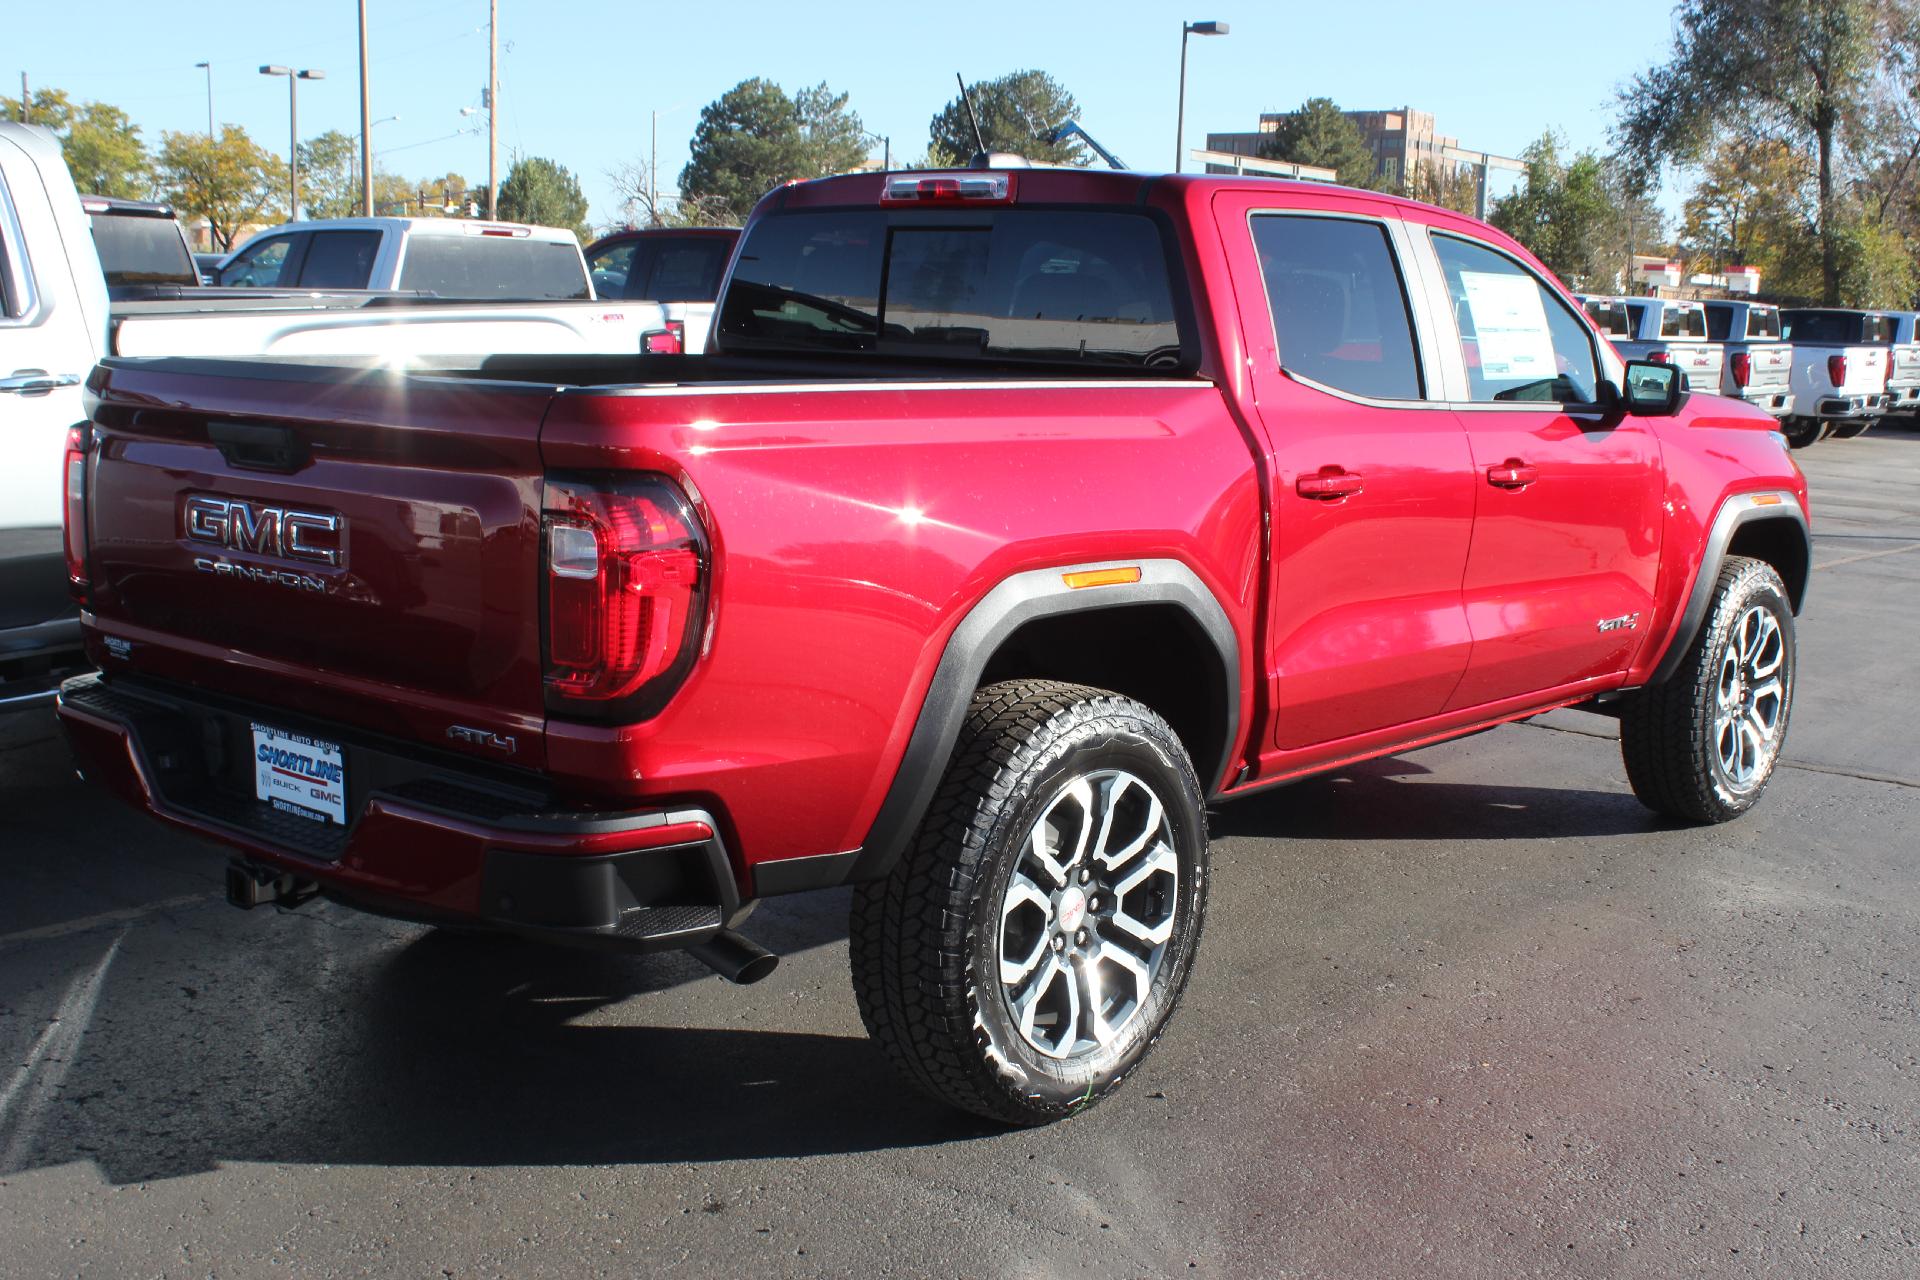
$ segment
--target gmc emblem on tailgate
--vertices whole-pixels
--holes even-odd
[[[336,567],[341,564],[345,525],[341,516],[197,494],[186,499],[181,516],[185,537],[226,549]]]

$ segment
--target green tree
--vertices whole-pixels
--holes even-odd
[[[1621,139],[1643,182],[1652,180],[1662,162],[1696,164],[1728,136],[1775,137],[1813,158],[1816,185],[1815,220],[1820,250],[1822,299],[1837,304],[1841,289],[1841,221],[1837,175],[1844,124],[1866,106],[1876,80],[1887,69],[1901,40],[1892,23],[1906,4],[1887,4],[1882,0],[1680,0],[1674,49],[1668,61],[1636,76],[1621,92]]]
[[[64,90],[44,89],[34,92],[28,114],[31,122],[51,128],[60,140],[65,159],[78,191],[127,199],[145,199],[153,193],[154,165],[141,139],[140,131],[123,109],[101,102],[72,103]],[[19,100],[0,98],[0,115],[20,119]]]
[[[1705,158],[1697,183],[1683,206],[1680,242],[1683,252],[1701,267],[1722,269],[1740,265],[1757,267],[1768,293],[1789,297],[1815,299],[1822,293],[1817,220],[1810,159],[1781,140],[1737,137],[1724,140]]]
[[[1525,246],[1562,280],[1581,288],[1613,288],[1616,277],[1623,277],[1632,251],[1651,249],[1661,238],[1659,211],[1647,199],[1630,191],[1620,166],[1590,151],[1563,160],[1561,139],[1549,131],[1522,152],[1528,166],[1521,188],[1493,202],[1488,220]]]
[[[303,215],[308,218],[336,218],[358,216],[360,212],[357,141],[351,136],[336,129],[299,143],[299,154]]]
[[[833,94],[824,83],[791,96],[771,81],[757,78],[741,82],[704,108],[690,144],[690,159],[679,176],[681,202],[693,202],[713,220],[740,220],[765,192],[790,180],[814,178],[859,167],[865,156],[859,117],[847,108],[847,96]]]
[[[503,220],[546,226],[572,228],[583,243],[593,238],[586,224],[588,204],[575,177],[563,166],[543,156],[516,158],[501,186],[497,200],[497,214]]]
[[[206,218],[215,250],[231,249],[235,235],[249,225],[280,218],[282,211],[278,203],[284,166],[281,159],[252,141],[243,128],[224,124],[217,143],[202,133],[163,133],[159,161],[159,184],[163,197],[172,203],[183,220]]]
[[[1361,130],[1329,97],[1309,98],[1300,109],[1284,117],[1274,135],[1261,147],[1264,157],[1300,164],[1335,169],[1340,183],[1354,187],[1376,189],[1382,185],[1376,175],[1376,159]]]
[[[1041,141],[1054,127],[1079,116],[1079,107],[1067,89],[1049,75],[1038,70],[1022,70],[968,86],[968,93],[987,151],[1017,153],[1037,163],[1084,166],[1093,163],[1094,156],[1077,137],[1053,144]],[[965,164],[979,148],[962,99],[956,94],[931,121],[927,162],[934,167]]]

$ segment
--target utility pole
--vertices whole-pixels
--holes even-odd
[[[370,98],[366,0],[359,0],[358,8],[359,28],[360,112],[361,137],[360,178],[362,190],[361,208],[362,216],[373,217],[372,167]]]
[[[651,112],[651,135],[650,158],[648,173],[648,201],[649,221],[654,226],[662,225],[657,206],[657,127],[658,113],[656,109]]]
[[[489,220],[497,218],[497,194],[498,190],[497,161],[499,100],[498,67],[498,0],[489,0],[489,71],[487,101],[489,124],[489,178],[486,207]]]
[[[30,102],[28,73],[21,71],[21,92],[19,112],[19,122],[23,124],[30,123]]]

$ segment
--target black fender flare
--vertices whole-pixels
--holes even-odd
[[[1049,616],[1143,605],[1170,604],[1184,611],[1218,652],[1224,674],[1227,704],[1219,757],[1223,771],[1238,743],[1241,688],[1238,640],[1223,605],[1201,579],[1183,563],[1166,558],[1063,565],[1017,573],[1001,581],[968,610],[947,641],[892,782],[861,847],[845,852],[779,860],[755,868],[755,891],[762,895],[795,892],[888,875],[919,825],[941,781],[981,677],[999,646],[1026,623]],[[1139,581],[1077,588],[1065,581],[1068,574],[1138,567]],[[1211,790],[1218,779],[1203,779],[1203,785]]]
[[[1736,531],[1745,525],[1765,521],[1791,521],[1797,528],[1805,546],[1809,580],[1812,566],[1812,539],[1807,517],[1794,493],[1784,491],[1765,491],[1733,495],[1722,504],[1712,523],[1695,578],[1667,650],[1646,683],[1652,686],[1666,682],[1677,671],[1705,621],[1711,605],[1714,587]],[[1801,610],[1810,581],[1790,600],[1795,614]]]

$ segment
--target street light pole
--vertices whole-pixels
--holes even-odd
[[[268,65],[259,67],[260,74],[287,77],[289,84],[290,123],[291,142],[290,149],[290,192],[289,221],[299,221],[299,179],[297,105],[297,81],[325,79],[325,70],[313,69],[295,70],[289,66]]]
[[[196,68],[206,71],[206,81],[208,124],[208,135],[210,143],[216,139],[215,131],[213,89],[211,73],[212,65],[210,61],[204,61],[195,64]]]
[[[1188,37],[1192,34],[1212,36],[1229,34],[1229,23],[1214,21],[1206,21],[1191,23],[1182,21],[1182,33],[1176,131],[1176,161],[1173,172],[1178,173],[1182,171],[1184,144],[1184,102]]]
[[[359,34],[360,112],[362,157],[360,168],[362,216],[372,217],[373,211],[370,89],[368,71],[367,0],[358,0]]]
[[[882,141],[883,147],[883,171],[891,171],[891,159],[890,136],[882,135],[861,129],[862,136],[872,140]]]

